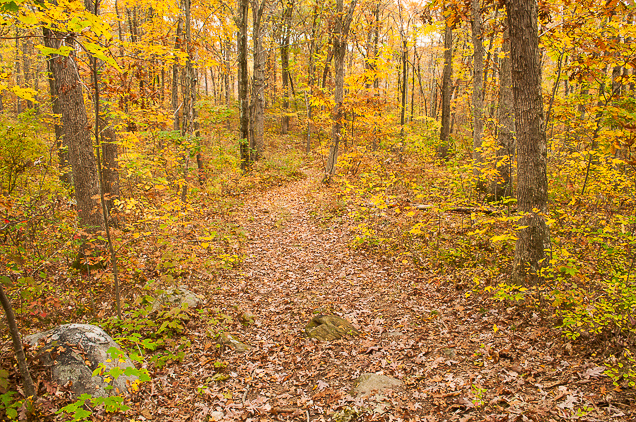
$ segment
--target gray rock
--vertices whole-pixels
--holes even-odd
[[[369,373],[363,373],[356,381],[356,385],[353,390],[358,396],[364,396],[372,394],[374,392],[380,392],[384,390],[399,388],[403,385],[402,381],[385,375]]]
[[[330,341],[342,338],[347,335],[351,335],[356,336],[360,334],[346,319],[337,316],[329,315],[317,315],[312,318],[305,328],[305,332],[308,337],[317,339],[323,341]]]
[[[133,363],[125,354],[119,359],[114,359],[108,351],[112,348],[121,349],[114,340],[99,327],[85,324],[66,324],[48,331],[37,333],[26,337],[25,341],[33,348],[37,350],[37,354],[43,364],[52,368],[52,380],[61,385],[69,385],[72,392],[77,395],[90,394],[94,397],[105,397],[122,393],[128,390],[129,385],[138,377],[122,375],[108,383],[103,380],[111,369],[118,367],[123,371],[129,367],[134,367]],[[100,364],[104,365],[103,375],[92,376],[93,372]],[[105,388],[110,385],[115,388],[109,389]]]
[[[220,344],[225,345],[233,349],[238,352],[245,352],[251,350],[252,347],[249,345],[241,342],[235,338],[235,337],[228,333],[223,332],[219,336],[218,340]]]
[[[184,286],[180,286],[177,288],[169,288],[155,300],[152,308],[152,312],[160,310],[163,306],[171,308],[180,307],[184,304],[187,304],[188,308],[191,309],[196,308],[201,302],[199,296],[189,290]]]

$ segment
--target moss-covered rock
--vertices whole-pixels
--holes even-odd
[[[344,337],[348,335],[355,336],[360,334],[347,320],[338,316],[330,315],[317,315],[311,319],[305,328],[305,332],[308,337],[317,339],[323,341],[333,341]]]

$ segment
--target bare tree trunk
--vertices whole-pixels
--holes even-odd
[[[510,38],[508,29],[506,29],[503,36],[503,55],[500,66],[500,82],[498,112],[498,139],[496,167],[497,175],[491,183],[491,197],[493,201],[498,201],[505,197],[512,196],[512,163],[515,149],[514,138],[514,99],[512,87],[512,81],[510,57]]]
[[[265,88],[265,52],[263,47],[262,34],[263,17],[267,4],[267,0],[252,0],[253,36],[253,68],[252,91],[250,119],[250,161],[256,161],[260,158],[263,148],[264,126]]]
[[[70,185],[72,184],[72,174],[69,160],[68,143],[63,136],[62,127],[57,121],[54,124],[55,141],[58,157],[58,163],[60,174],[60,180],[64,183]],[[52,60],[47,60],[47,77],[49,85],[52,108],[52,113],[59,116],[61,113],[58,95],[57,94],[55,79],[51,67]]]
[[[344,90],[345,58],[347,47],[347,40],[351,23],[357,0],[352,0],[345,16],[344,11],[344,7],[343,0],[337,0],[336,7],[335,29],[332,37],[335,62],[335,71],[334,108],[332,114],[333,123],[332,132],[332,145],[330,149],[325,172],[324,182],[328,183],[335,172],[337,162],[339,146],[341,140],[342,132],[341,134],[343,116],[342,105],[344,97]]]
[[[444,65],[442,81],[442,113],[441,122],[440,145],[437,150],[437,155],[441,158],[447,158],[450,146],[449,140],[451,129],[451,106],[452,84],[452,57],[453,53],[452,42],[452,28],[447,20],[444,35]]]
[[[28,88],[32,88],[32,81],[36,78],[33,78],[32,73],[31,58],[35,57],[36,61],[38,57],[34,55],[33,48],[33,42],[30,38],[25,38],[22,43],[22,57],[23,61],[22,65],[24,82],[23,87]],[[26,102],[26,108],[31,110],[34,106],[34,103],[28,99]]]
[[[281,67],[282,79],[283,101],[283,115],[281,121],[281,134],[287,134],[289,129],[290,115],[289,117],[290,94],[290,78],[291,76],[289,70],[289,45],[291,33],[291,24],[293,12],[294,2],[293,0],[287,0],[283,13],[283,24],[280,49],[281,53]]]
[[[476,188],[481,191],[486,189],[482,174],[483,159],[482,152],[482,141],[484,122],[483,111],[484,95],[483,81],[484,77],[484,68],[483,59],[484,51],[482,35],[483,35],[481,20],[480,0],[471,0],[472,29],[472,37],[474,54],[473,61],[474,72],[472,101],[473,103],[473,175],[476,180]]]
[[[241,169],[246,172],[250,166],[249,139],[249,110],[248,87],[249,83],[248,78],[247,43],[247,24],[249,8],[249,0],[239,0],[238,17],[237,23],[238,31],[238,41],[237,45],[238,53],[238,79],[239,101],[239,142],[241,165]]]
[[[315,81],[315,62],[316,38],[318,27],[318,9],[319,5],[318,0],[316,0],[312,13],[312,24],[309,53],[308,74],[308,86],[309,96],[313,96],[313,88]],[[306,94],[307,120],[306,154],[310,153],[311,149],[311,132],[312,126],[313,112],[310,100],[308,99]]]
[[[549,230],[546,223],[548,183],[547,178],[547,151],[543,121],[543,107],[541,87],[541,73],[537,15],[537,1],[517,0],[507,0],[506,5],[510,35],[512,76],[515,110],[515,118],[518,152],[517,172],[518,176],[517,203],[518,210],[523,214],[517,233],[512,279],[525,285],[536,283],[540,277],[540,269],[549,266],[549,256],[545,253],[550,250]]]
[[[400,127],[401,125],[400,134],[402,139],[404,135],[405,113],[407,105],[406,103],[408,87],[408,46],[406,36],[406,34],[402,34],[402,65],[401,88],[401,94],[400,121]]]
[[[0,277],[0,302],[5,312],[13,345],[15,357],[17,361],[20,374],[23,381],[24,389],[26,397],[31,399],[32,402],[35,397],[37,392],[28,368],[25,354],[16,321],[10,301],[6,295],[2,286],[3,279],[9,279],[3,276],[4,277]]]
[[[95,158],[84,101],[79,73],[74,53],[72,51],[68,56],[54,55],[49,56],[50,70],[54,80],[56,93],[62,119],[62,135],[68,147],[69,159],[73,174],[73,179],[77,209],[80,224],[87,232],[94,232],[102,229],[104,225],[102,214],[95,199],[99,197],[99,182]],[[45,47],[56,49],[60,48],[62,43],[75,48],[74,33],[59,33],[43,28]]]
[[[195,107],[197,95],[197,77],[194,69],[193,60],[192,40],[191,27],[191,0],[183,0],[184,13],[185,17],[185,36],[187,59],[184,73],[183,74],[183,119],[182,134],[185,138],[187,142],[183,153],[184,171],[184,179],[181,194],[181,201],[185,202],[187,198],[188,181],[189,177],[190,153],[188,145],[195,144],[195,139],[196,111]],[[200,162],[202,157],[197,157]]]
[[[21,69],[20,54],[19,39],[20,33],[18,28],[16,28],[15,33],[16,33],[15,46],[15,85],[19,87],[21,86]],[[23,110],[22,102],[19,96],[16,99],[16,114],[21,114]]]
[[[103,179],[103,187],[105,195],[107,209],[109,213],[114,205],[114,201],[119,198],[120,194],[118,163],[117,157],[118,155],[118,149],[116,137],[116,133],[114,129],[107,118],[102,117],[101,124],[101,144],[103,167],[102,175]]]
[[[171,103],[174,121],[172,130],[179,131],[181,127],[180,118],[179,91],[179,67],[178,60],[174,62],[172,70],[172,80]],[[174,49],[179,50],[182,48],[183,24],[181,17],[179,17],[175,38],[175,44]]]

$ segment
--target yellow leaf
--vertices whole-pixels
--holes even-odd
[[[209,244],[210,243],[202,243],[201,246],[203,248],[208,248]]]
[[[493,331],[496,333],[499,329],[495,323],[493,326]]]

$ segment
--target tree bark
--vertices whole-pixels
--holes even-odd
[[[243,171],[247,171],[250,165],[249,140],[249,122],[248,75],[247,48],[247,24],[249,8],[249,0],[240,0],[238,7],[238,21],[237,19],[238,35],[237,49],[238,51],[238,80],[239,102],[239,141],[241,168]]]
[[[452,59],[453,51],[452,28],[447,20],[444,35],[444,65],[442,81],[442,103],[441,107],[442,111],[440,139],[440,145],[437,149],[437,156],[445,159],[448,155],[450,146],[449,141],[451,126],[451,114],[452,76]]]
[[[313,89],[315,81],[315,63],[316,37],[318,29],[318,12],[319,4],[317,0],[313,7],[312,16],[312,25],[309,51],[308,74],[308,85],[309,97],[313,96]],[[306,96],[307,118],[306,154],[310,154],[311,148],[312,126],[313,112],[310,100]]]
[[[344,91],[345,57],[347,48],[347,40],[357,0],[352,0],[345,16],[344,11],[344,7],[343,0],[337,0],[336,5],[336,11],[335,28],[332,38],[335,64],[334,62],[335,70],[334,106],[332,114],[333,123],[332,132],[332,145],[330,149],[325,172],[324,182],[328,183],[335,173],[338,155],[339,145],[342,134],[343,105]]]
[[[481,191],[485,190],[485,185],[482,174],[483,158],[482,151],[482,141],[484,122],[484,112],[483,108],[484,98],[483,79],[484,81],[484,65],[483,61],[484,51],[482,35],[483,35],[481,20],[480,0],[471,0],[472,29],[472,37],[474,54],[473,59],[474,74],[472,99],[473,107],[473,173],[476,183],[476,188]]]
[[[37,393],[26,361],[26,358],[16,321],[11,304],[2,287],[2,278],[9,279],[6,277],[0,277],[0,302],[5,312],[11,336],[14,350],[20,374],[23,381],[25,395],[34,399]]]
[[[289,129],[290,115],[289,117],[290,94],[290,83],[289,60],[289,45],[291,33],[291,26],[294,4],[293,0],[287,0],[283,13],[283,24],[280,49],[281,53],[281,69],[282,79],[283,101],[283,115],[281,121],[281,134],[287,134]]]
[[[547,150],[544,130],[540,57],[537,17],[537,0],[507,0],[506,5],[510,35],[512,76],[518,154],[517,175],[518,173],[517,208],[524,215],[519,222],[513,267],[512,280],[525,285],[535,284],[540,279],[540,270],[549,264],[549,256],[545,253],[550,249],[549,230],[545,222],[548,189],[547,174]]]
[[[172,69],[172,79],[171,102],[173,113],[173,130],[179,131],[181,127],[180,118],[179,91],[179,64],[176,59]],[[182,41],[183,23],[181,17],[179,17],[175,37],[175,42],[174,49],[179,51],[182,47]]]
[[[253,67],[251,107],[250,116],[250,161],[256,161],[260,158],[263,148],[264,126],[265,90],[265,53],[263,45],[262,36],[263,15],[267,5],[267,0],[252,0],[253,36]]]
[[[505,197],[512,197],[512,163],[514,155],[515,146],[514,137],[515,124],[514,119],[514,97],[512,87],[512,81],[510,57],[510,38],[508,29],[506,28],[503,35],[503,57],[501,58],[499,76],[500,81],[498,112],[498,143],[496,155],[497,156],[496,165],[497,174],[491,184],[490,192],[492,200],[498,201]]]
[[[67,56],[55,55],[49,56],[50,70],[53,77],[62,119],[62,136],[68,147],[68,153],[73,175],[73,181],[80,225],[88,232],[95,232],[104,228],[104,221],[96,199],[99,198],[99,181],[94,153],[80,79],[74,51]],[[69,46],[75,47],[74,33],[58,33],[44,27],[43,32],[46,47],[57,49],[64,43]]]
[[[181,132],[186,141],[184,145],[183,158],[183,172],[184,178],[181,193],[181,201],[185,202],[187,198],[190,160],[190,147],[196,143],[195,137],[196,113],[195,105],[196,103],[197,81],[195,70],[194,72],[191,26],[191,0],[183,0],[185,27],[185,46],[187,57],[182,79],[183,99],[183,122]]]

